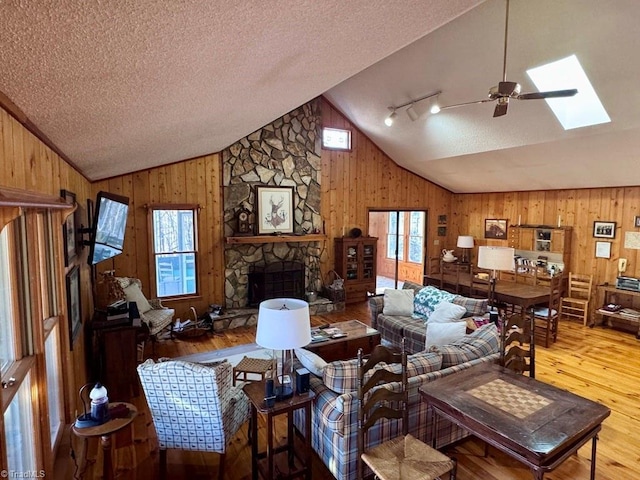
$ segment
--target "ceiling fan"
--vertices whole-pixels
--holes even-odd
[[[488,98],[476,101],[462,103],[440,107],[439,110],[453,108],[468,105],[498,101],[494,110],[493,118],[506,115],[510,99],[521,100],[528,100],[567,97],[575,96],[578,92],[577,89],[572,89],[540,92],[522,93],[520,84],[511,81],[507,81],[506,75],[507,55],[507,49],[509,10],[509,6],[510,0],[506,0],[506,12],[504,42],[503,69],[503,74],[502,79],[497,86],[490,87]]]

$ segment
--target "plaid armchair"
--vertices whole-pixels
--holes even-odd
[[[216,452],[221,454],[219,478],[224,478],[224,464],[226,448],[242,425],[250,419],[249,400],[240,388],[232,386],[232,365],[227,361],[211,366],[179,361],[169,361],[157,363],[150,359],[136,367],[138,372],[151,414],[158,438],[160,450],[160,472],[164,477],[166,470],[166,449],[171,448],[199,451]]]

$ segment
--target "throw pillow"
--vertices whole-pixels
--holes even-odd
[[[428,323],[439,323],[454,322],[460,320],[465,314],[467,310],[462,306],[445,301],[443,301],[437,305],[429,317]]]
[[[383,315],[389,315],[410,316],[413,314],[414,306],[414,290],[410,289],[402,289],[398,290],[392,289],[385,289],[384,294],[384,300]]]
[[[414,297],[414,317],[424,319],[428,319],[430,315],[438,304],[444,301],[450,302],[455,296],[455,295],[432,286],[428,286],[421,289]]]
[[[499,336],[497,328],[493,323],[482,326],[470,334],[465,336],[461,339],[448,345],[432,346],[429,351],[442,354],[442,367],[443,369],[493,354],[499,352]]]
[[[313,374],[319,377],[322,377],[325,368],[327,364],[322,358],[313,352],[310,351],[303,348],[297,348],[294,350],[296,356],[303,366]]]
[[[458,295],[451,301],[451,303],[465,307],[466,311],[466,316],[481,316],[489,311],[488,304],[488,299],[474,299]]]
[[[125,296],[128,302],[136,302],[138,309],[139,313],[143,314],[147,312],[152,309],[152,307],[136,283],[132,283],[124,289]]]
[[[450,344],[460,339],[466,334],[466,322],[436,323],[431,323],[427,323],[425,348],[429,349],[433,346]]]

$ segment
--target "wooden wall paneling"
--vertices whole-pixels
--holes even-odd
[[[627,226],[621,233],[621,241],[620,258],[627,258],[627,269],[624,275],[636,277],[640,274],[640,270],[638,267],[638,250],[624,248],[625,232],[640,232],[640,229],[635,227],[635,216],[640,215],[638,200],[637,189],[629,188],[625,188],[623,193],[622,224]]]

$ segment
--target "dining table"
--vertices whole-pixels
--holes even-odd
[[[524,312],[535,305],[548,303],[550,295],[550,290],[549,286],[535,285],[498,279],[495,285],[495,302],[521,306]],[[455,281],[461,292],[469,291],[471,287],[471,277],[470,273],[460,272],[456,277],[444,278],[444,286],[452,289],[456,289]],[[429,285],[440,286],[441,282],[440,274],[430,274],[424,276],[424,284]]]

